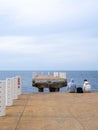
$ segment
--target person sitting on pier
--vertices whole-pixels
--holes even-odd
[[[74,81],[74,79],[70,79],[72,80],[68,83],[68,88],[67,86],[68,92],[73,93],[77,92],[76,91],[76,85]]]
[[[91,86],[87,80],[85,78],[83,86],[83,91],[86,92],[91,92]]]

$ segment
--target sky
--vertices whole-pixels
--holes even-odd
[[[0,0],[0,70],[66,70],[98,70],[98,0]]]

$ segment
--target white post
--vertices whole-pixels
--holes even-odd
[[[7,79],[6,80],[6,105],[8,106],[12,106],[13,104],[13,99],[12,90],[11,79],[9,78]]]
[[[62,78],[62,72],[59,72],[59,77]]]
[[[13,79],[14,81],[14,85],[13,83],[14,87],[14,99],[18,99],[18,81],[17,77],[14,77]]]
[[[15,91],[14,93],[15,89],[14,82],[14,78],[12,78],[10,79],[10,83],[12,90],[12,99],[14,99],[14,95]]]
[[[64,72],[59,72],[59,77],[62,78],[66,79],[66,73]]]
[[[50,74],[50,72],[48,72],[48,77]]]
[[[5,93],[6,81],[4,81],[0,80],[0,116],[5,116],[6,115],[6,111],[5,98]]]
[[[58,75],[59,77],[58,72],[54,72],[53,75],[54,77],[58,77]]]
[[[66,79],[67,79],[66,74],[66,72],[63,72],[63,78]]]

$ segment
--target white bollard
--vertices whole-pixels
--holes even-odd
[[[59,77],[62,78],[66,79],[66,73],[64,72],[59,72]]]
[[[12,106],[13,104],[13,98],[12,89],[13,91],[11,83],[11,78],[7,78],[6,81],[6,105],[8,106]]]
[[[6,81],[0,80],[0,116],[5,116],[6,115],[6,111],[5,98],[5,93]]]
[[[58,72],[54,72],[53,75],[54,77],[58,77],[59,75],[59,73]]]
[[[12,93],[12,98],[14,99],[18,99],[18,95],[17,84],[17,78],[16,80],[14,76],[12,79],[11,77],[11,81]]]
[[[66,72],[63,72],[62,77],[62,78],[67,79],[66,74]]]
[[[50,74],[50,72],[48,72],[48,77]]]
[[[13,83],[14,87],[13,99],[18,99],[18,78],[16,77],[13,78],[14,84]]]
[[[10,83],[12,90],[12,99],[14,99],[14,90],[15,92],[14,83],[14,78],[9,79],[11,80]]]

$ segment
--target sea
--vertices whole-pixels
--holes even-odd
[[[38,92],[38,89],[36,87],[32,86],[33,73],[36,72],[36,73],[45,75],[50,74],[51,74],[52,76],[53,72],[66,72],[67,80],[67,82],[71,82],[69,81],[73,78],[75,82],[77,87],[82,87],[83,85],[83,80],[86,79],[87,79],[90,84],[91,84],[92,88],[91,88],[92,90],[90,91],[94,92],[98,92],[98,71],[58,71],[60,70],[56,71],[0,71],[0,80],[7,80],[5,79],[14,77],[18,76],[21,76],[22,80],[22,93],[33,93]],[[67,87],[64,87],[59,90],[62,92],[67,92]],[[50,91],[46,88],[45,87],[44,92],[48,92]]]

